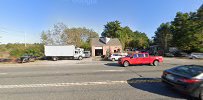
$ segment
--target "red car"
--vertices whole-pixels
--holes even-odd
[[[151,56],[147,53],[132,53],[132,54],[125,57],[121,58],[118,60],[118,64],[123,65],[125,67],[126,67],[130,65],[145,64],[153,64],[154,66],[158,66],[160,62],[163,62],[163,57],[161,56]]]

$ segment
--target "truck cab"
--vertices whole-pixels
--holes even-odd
[[[85,57],[84,50],[85,49],[80,48],[76,48],[75,51],[74,58],[77,59],[81,60]]]

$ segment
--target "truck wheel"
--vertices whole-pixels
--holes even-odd
[[[155,60],[153,63],[154,66],[158,66],[159,65],[159,61]]]
[[[54,61],[57,61],[59,59],[56,57],[52,57],[53,62]]]
[[[199,99],[199,100],[203,100],[203,90],[200,90]]]
[[[80,55],[78,59],[81,60],[83,59]]]
[[[127,61],[126,60],[123,64],[124,68],[125,67],[129,66],[129,62]]]

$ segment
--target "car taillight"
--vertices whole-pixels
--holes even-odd
[[[201,81],[202,80],[196,79],[179,79],[179,81],[186,83],[191,83],[189,84],[193,83],[197,83]]]

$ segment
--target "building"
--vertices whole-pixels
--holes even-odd
[[[103,37],[99,38],[92,38],[91,43],[92,52],[92,56],[98,56],[105,55],[108,53],[106,52],[115,53],[122,52],[122,45],[118,38],[112,38]]]

